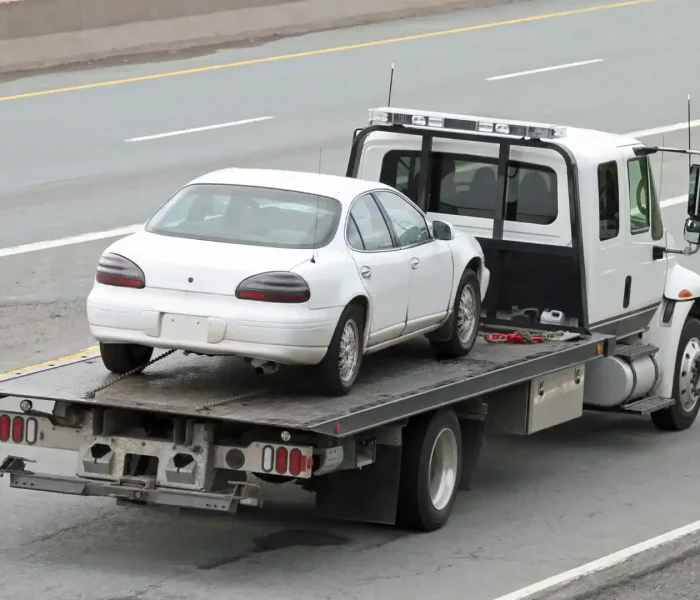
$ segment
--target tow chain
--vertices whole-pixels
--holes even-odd
[[[89,391],[84,394],[83,398],[88,399],[93,399],[97,393],[124,379],[129,376],[140,372],[164,358],[173,354],[177,350],[169,350],[159,356],[151,360],[144,366],[139,366],[125,373],[118,376],[112,380]]]
[[[521,330],[513,333],[498,333],[484,334],[483,339],[488,343],[500,343],[523,344],[530,344],[541,343],[547,340],[552,340],[562,336],[563,332],[548,332],[540,331],[532,332],[525,330]]]

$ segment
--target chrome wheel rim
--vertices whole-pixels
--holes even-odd
[[[462,344],[468,344],[473,334],[476,324],[476,317],[475,313],[476,301],[474,289],[471,285],[466,285],[463,289],[461,293],[457,310],[457,330],[459,339]]]
[[[429,466],[429,491],[431,503],[437,511],[443,510],[449,503],[454,493],[457,481],[458,449],[457,441],[454,433],[450,428],[445,428],[437,435],[431,451]]]
[[[348,382],[354,374],[358,362],[359,354],[359,330],[355,321],[351,319],[346,322],[341,335],[339,355],[339,376],[343,382]]]
[[[678,376],[679,400],[684,411],[691,412],[695,407],[700,399],[700,394],[696,389],[698,382],[699,375],[698,370],[700,355],[700,341],[696,338],[691,338],[686,345],[680,364]]]

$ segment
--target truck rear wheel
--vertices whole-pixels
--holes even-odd
[[[700,379],[700,321],[694,317],[689,317],[685,323],[680,336],[675,366],[672,395],[676,400],[673,406],[651,413],[651,420],[658,429],[666,431],[678,431],[688,429],[694,422],[700,408],[700,394],[696,389]]]
[[[462,467],[462,441],[460,424],[453,410],[448,409],[415,418],[404,428],[399,497],[397,511],[397,525],[410,529],[428,532],[441,528],[448,520],[457,496]]]
[[[139,369],[136,373],[144,370],[153,355],[153,348],[138,344],[108,343],[100,343],[100,352],[103,364],[111,372],[119,375],[127,373],[135,369]]]

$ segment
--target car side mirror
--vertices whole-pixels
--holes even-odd
[[[433,235],[435,239],[439,240],[450,241],[454,239],[455,235],[453,226],[449,223],[440,220],[436,220],[432,222]]]
[[[689,194],[687,208],[687,213],[689,217],[700,221],[700,165],[695,164],[690,166],[689,189]]]

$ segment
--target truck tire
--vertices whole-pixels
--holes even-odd
[[[138,344],[108,343],[99,343],[100,351],[103,364],[110,372],[121,375],[138,368],[137,374],[143,371],[151,359],[154,349],[149,347]]]
[[[399,495],[397,510],[397,526],[404,528],[427,532],[439,529],[447,522],[456,499],[462,470],[462,441],[460,423],[452,409],[445,409],[412,419],[404,430]]]
[[[478,332],[481,309],[481,297],[479,280],[475,272],[471,268],[466,268],[462,276],[455,295],[453,311],[449,321],[443,326],[449,339],[430,339],[430,345],[439,359],[449,359],[462,357],[468,354],[474,346]]]
[[[675,365],[672,396],[677,400],[673,406],[657,411],[651,414],[652,421],[657,428],[664,431],[679,431],[687,429],[694,423],[700,408],[700,394],[695,392],[691,383],[693,376],[692,372],[697,358],[700,358],[700,321],[694,317],[688,317],[681,332]]]
[[[362,365],[365,316],[363,308],[358,303],[351,303],[346,307],[341,315],[327,352],[322,361],[313,368],[314,386],[317,392],[325,395],[340,396],[348,394],[354,385]]]

